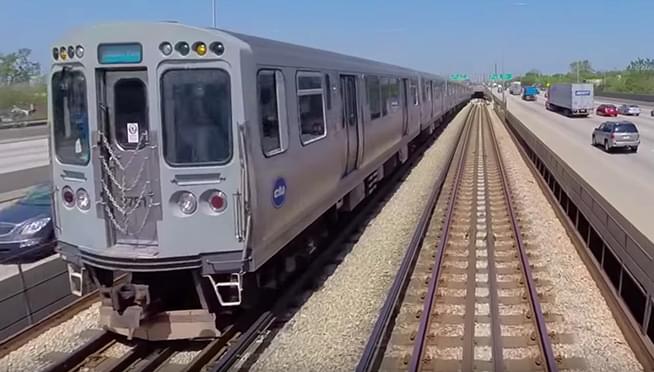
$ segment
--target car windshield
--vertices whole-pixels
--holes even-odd
[[[614,130],[614,132],[631,133],[637,133],[637,129],[634,124],[628,123],[624,124],[619,124],[615,125]]]
[[[18,203],[23,205],[46,206],[51,206],[51,197],[52,193],[49,185],[40,185],[30,190],[26,196],[18,201]]]
[[[637,108],[640,106],[636,105],[631,105],[628,107],[633,108]]]

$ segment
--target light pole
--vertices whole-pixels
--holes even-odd
[[[212,2],[212,20],[213,28],[216,28],[216,0],[211,0]]]

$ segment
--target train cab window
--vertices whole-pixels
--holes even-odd
[[[417,82],[415,80],[411,80],[410,83],[410,93],[413,100],[413,105],[415,106],[419,105],[419,99]]]
[[[370,121],[381,117],[381,103],[380,82],[378,77],[374,76],[367,76],[365,79],[366,83],[366,87],[369,106],[370,116]]]
[[[55,153],[59,161],[66,164],[86,165],[90,158],[88,113],[87,104],[87,89],[85,75],[80,71],[64,70],[53,73],[52,83],[53,128]]]
[[[143,81],[139,79],[123,79],[114,84],[115,110],[115,121],[117,124],[115,127],[115,133],[116,139],[122,148],[127,149],[134,149],[138,146],[144,146],[147,139],[145,137],[148,131],[148,117],[147,94],[146,87]],[[127,130],[127,123],[138,123],[138,129],[139,133],[137,141],[129,141]]]
[[[297,84],[298,104],[301,134],[301,142],[305,145],[320,139],[326,137],[326,129],[324,103],[324,99],[323,78],[322,74],[307,72],[298,72],[297,79]]]
[[[265,155],[268,156],[283,152],[286,148],[287,139],[285,137],[285,131],[281,128],[286,128],[286,119],[284,99],[285,95],[284,90],[284,82],[282,72],[277,70],[261,70],[258,74],[258,87],[259,113],[261,140],[262,149]]]
[[[191,165],[195,166],[224,164],[230,160],[232,155],[231,105],[229,76],[225,71],[217,69],[189,69],[179,70],[175,69],[166,71],[161,77],[162,111],[162,131],[164,156],[167,162],[174,166],[182,166]]]

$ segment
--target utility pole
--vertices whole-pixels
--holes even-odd
[[[216,28],[216,0],[211,0],[212,2],[212,22],[213,28]]]

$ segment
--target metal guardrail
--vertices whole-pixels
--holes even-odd
[[[44,119],[39,119],[19,121],[4,122],[0,122],[0,130],[5,129],[15,128],[28,127],[35,126],[46,125],[48,121],[47,119],[43,118]]]
[[[545,180],[584,242],[589,256],[594,258],[596,266],[601,270],[611,286],[614,295],[630,315],[635,327],[639,328],[641,337],[648,341],[648,348],[654,348],[654,319],[652,319],[652,309],[654,302],[654,243],[638,230],[634,225],[603,197],[570,166],[533,133],[526,125],[508,111],[501,100],[492,95],[499,116],[505,121],[526,150],[530,158]]]

